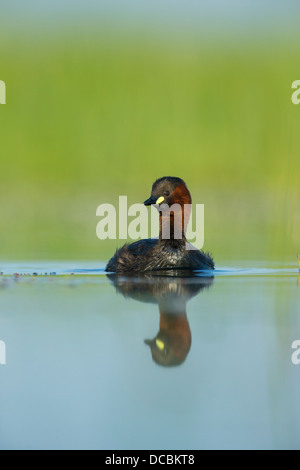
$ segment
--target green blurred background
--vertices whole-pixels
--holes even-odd
[[[300,78],[299,37],[292,9],[284,18],[280,14],[271,22],[268,8],[242,23],[239,16],[218,27],[213,15],[208,15],[203,28],[199,27],[192,8],[193,2],[187,1],[183,24],[179,15],[167,24],[139,16],[122,22],[122,10],[115,16],[110,12],[105,16],[102,10],[87,7],[83,16],[80,9],[71,17],[54,2],[53,10],[36,11],[36,1],[25,18],[6,4],[0,26],[0,77],[7,85],[7,105],[0,105],[0,149],[1,159],[0,182],[1,191],[0,260],[51,260],[60,259],[107,260],[120,241],[99,241],[96,236],[96,207],[103,202],[117,204],[119,195],[128,195],[129,204],[143,201],[149,196],[153,180],[164,175],[179,176],[186,180],[195,203],[205,203],[205,249],[213,253],[218,264],[228,260],[252,260],[293,261],[300,248],[299,176],[300,170],[300,106],[291,104],[292,82]],[[12,1],[14,7],[22,4]],[[189,18],[195,18],[190,26]]]

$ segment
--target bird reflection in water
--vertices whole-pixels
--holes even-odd
[[[191,332],[187,316],[186,309],[187,302],[202,291],[208,288],[212,285],[214,280],[213,276],[207,277],[196,275],[190,272],[185,273],[173,271],[167,271],[162,274],[146,273],[139,276],[126,276],[115,274],[109,274],[108,277],[113,283],[117,291],[121,293],[124,297],[131,298],[144,303],[154,303],[158,304],[160,316],[159,331],[155,338],[145,340],[145,344],[149,346],[151,351],[153,360],[158,364],[165,367],[178,366],[184,362],[191,348]]]

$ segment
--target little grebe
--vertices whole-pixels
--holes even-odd
[[[164,177],[157,180],[153,185],[151,195],[144,203],[146,205],[158,205],[160,224],[160,233],[158,239],[146,239],[137,241],[129,245],[125,244],[122,248],[118,249],[115,254],[108,263],[106,269],[107,272],[140,272],[171,269],[210,270],[214,270],[214,261],[210,255],[196,249],[187,249],[188,244],[185,234],[185,230],[190,213],[190,206],[186,206],[191,204],[191,197],[185,183],[182,179],[175,177]],[[179,209],[181,217],[176,217],[176,207]],[[168,238],[162,235],[168,230]],[[172,211],[167,209],[172,205]],[[180,229],[180,237],[177,236]]]

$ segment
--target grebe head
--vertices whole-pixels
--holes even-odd
[[[191,204],[192,200],[189,191],[186,186],[185,182],[181,179],[177,177],[162,177],[154,182],[152,189],[151,196],[143,203],[146,205],[156,205],[161,206],[162,204],[166,204],[171,207],[174,204],[178,204],[183,207],[186,204]]]

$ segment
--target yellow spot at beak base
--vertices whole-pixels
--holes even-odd
[[[162,351],[164,348],[164,344],[161,340],[157,339],[156,340],[156,345],[158,349]]]
[[[164,201],[164,197],[160,196],[162,197],[160,197],[156,200],[156,204],[159,204],[163,202]]]

